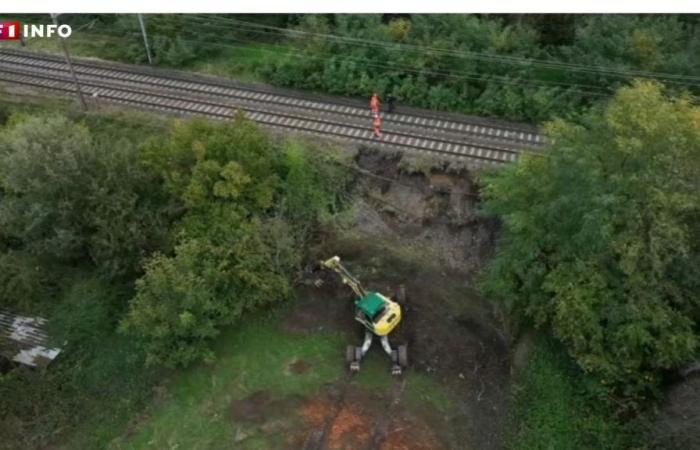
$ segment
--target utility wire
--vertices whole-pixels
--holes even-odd
[[[456,75],[454,71],[446,70],[440,70],[418,69],[410,67],[370,62],[360,57],[344,57],[335,55],[329,57],[336,60],[356,62],[371,67],[383,68],[387,72],[406,72],[414,74],[480,81],[486,81],[509,85],[516,85],[520,84],[543,87],[563,87],[567,89],[563,93],[576,92],[583,96],[609,97],[613,93],[611,90],[595,86],[535,79],[520,77],[516,78],[482,73],[464,72]],[[307,54],[299,51],[287,50],[283,52],[276,50],[271,50],[267,48],[279,48],[279,46],[260,43],[256,41],[248,41],[238,38],[230,38],[233,40],[245,44],[254,42],[259,46],[268,47],[261,49],[250,49],[248,45],[225,44],[211,41],[207,44],[227,48],[235,48],[246,51],[263,51],[277,56],[284,55],[299,58],[327,60],[324,56]],[[183,38],[181,33],[178,37],[183,41],[203,45],[202,40]],[[125,33],[120,33],[118,37],[102,31],[99,35],[106,35],[118,39],[123,39]],[[228,31],[233,31],[227,28]]]
[[[468,79],[480,81],[491,81],[502,84],[509,85],[523,84],[541,87],[560,87],[558,86],[547,86],[547,81],[505,77],[496,75],[468,72],[461,75],[456,75],[451,72],[409,68],[400,66],[386,64],[366,62],[363,58],[349,57],[339,57],[335,56],[334,59],[341,61],[349,61],[363,64],[370,67],[382,68],[387,72],[409,72],[419,75],[429,75],[447,77],[457,79]],[[184,42],[200,45],[206,44],[226,48],[233,48],[245,51],[257,52],[261,51],[278,56],[284,55],[301,58],[326,60],[324,56],[310,55],[295,51],[287,51],[283,52],[264,49],[252,49],[248,43],[253,42],[259,42],[234,39],[242,44],[225,44],[213,42],[205,43],[199,40],[184,38],[179,34],[178,39]],[[565,83],[564,86],[579,86],[588,90],[577,89],[573,87],[568,87],[563,93],[577,92],[583,96],[594,96],[602,98],[606,98],[613,94],[611,90],[606,93],[600,91],[596,92],[591,91],[594,87],[569,83]],[[94,34],[97,38],[102,36],[110,38],[115,42],[119,42],[123,45],[123,37],[131,34],[135,39],[142,36],[136,32],[126,34],[122,32],[118,35],[102,34]],[[160,36],[156,33],[150,33],[155,36]]]
[[[547,84],[579,86],[583,87],[587,90],[582,92],[585,95],[589,95],[588,90],[593,89],[604,92],[609,92],[599,96],[609,96],[612,92],[608,87],[607,91],[605,87],[590,85],[583,85],[579,83],[563,82],[543,80],[537,80],[543,84]],[[200,23],[204,26],[212,27],[232,32],[237,31],[237,30],[227,26],[219,25],[215,25],[207,22],[206,19],[198,18],[205,21]],[[700,87],[700,82],[697,84],[690,82],[675,81],[666,79],[661,81],[668,84],[675,84],[686,87],[690,85],[694,87]],[[241,30],[248,33],[254,33],[269,36],[268,32],[262,31],[257,31],[253,29],[247,29],[244,24],[243,28],[238,27],[238,31]],[[628,78],[630,77],[617,74],[607,74],[595,72],[593,73],[602,76],[614,76],[620,78]],[[566,71],[568,69],[556,68],[553,70]],[[340,58],[337,54],[332,56],[336,58]],[[304,53],[307,57],[311,57],[308,53]],[[411,70],[420,70],[418,69],[411,68]],[[529,69],[536,69],[533,67],[529,67]],[[257,43],[258,41],[251,41]]]
[[[546,60],[463,50],[459,50],[411,44],[384,42],[353,37],[322,33],[316,33],[295,29],[283,28],[243,21],[236,18],[210,17],[195,15],[182,16],[188,20],[194,18],[210,22],[228,23],[233,26],[231,30],[235,31],[234,26],[269,30],[283,35],[312,36],[342,43],[351,43],[368,46],[382,47],[388,50],[397,51],[411,50],[442,55],[447,55],[464,58],[478,59],[509,64],[517,64],[531,66],[536,65],[552,69],[559,69],[604,74],[613,76],[684,80],[688,82],[700,82],[700,77],[695,76],[636,70],[619,69],[611,67],[577,64],[558,61]]]
[[[336,55],[328,55],[337,60],[349,60],[362,63],[372,67],[386,68],[394,71],[399,70],[416,74],[476,80],[486,80],[508,85],[523,84],[528,84],[536,86],[544,86],[567,87],[569,91],[577,92],[584,96],[608,97],[612,94],[612,90],[597,86],[536,79],[520,77],[516,79],[503,76],[482,73],[464,72],[457,74],[450,70],[429,70],[410,67],[368,62],[357,57],[340,57]],[[193,18],[208,21],[202,25],[225,30],[231,32],[237,31],[227,26],[208,23],[210,18],[194,15],[186,17],[189,19]],[[282,53],[288,56],[318,59],[325,59],[321,56],[292,51],[286,51]],[[249,26],[258,27],[259,24],[240,21],[244,31],[267,34],[265,31],[251,30]],[[242,45],[226,44],[209,41],[210,44],[221,47],[234,47],[242,48]],[[196,43],[201,45],[201,41],[183,38],[180,34],[180,39],[186,42]],[[264,44],[250,40],[258,45],[263,45],[274,48],[274,45]],[[231,39],[244,43],[249,42],[238,38]],[[271,51],[267,50],[268,53],[281,54],[278,50]],[[220,20],[237,20],[216,17]],[[272,27],[277,31],[287,29]],[[576,90],[575,87],[579,87],[584,90]],[[161,18],[158,16],[153,17],[157,20]]]
[[[375,62],[369,62],[366,58],[358,56],[320,55],[312,55],[298,51],[285,49],[284,51],[274,50],[268,48],[281,48],[277,45],[261,43],[257,41],[231,37],[230,40],[244,44],[254,43],[258,46],[267,48],[247,49],[251,51],[261,51],[279,56],[283,55],[307,59],[350,61],[373,67],[385,68],[395,72],[408,72],[420,75],[427,75],[459,79],[467,79],[500,82],[504,84],[528,84],[546,87],[565,87],[572,91],[576,91],[583,95],[588,96],[608,97],[614,93],[610,90],[599,86],[524,78],[511,78],[504,76],[471,72],[456,72],[452,70],[442,70],[420,69],[392,64],[386,64]],[[240,48],[246,48],[246,45],[226,44],[211,41],[207,44],[223,47]],[[185,42],[204,44],[200,41],[186,38],[178,37]]]

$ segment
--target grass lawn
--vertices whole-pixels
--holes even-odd
[[[338,379],[343,369],[337,357],[343,345],[340,335],[321,333],[309,336],[291,336],[278,328],[280,310],[250,320],[225,332],[218,340],[216,361],[211,365],[200,365],[178,373],[167,387],[167,400],[153,407],[151,416],[138,426],[138,431],[114,441],[111,448],[126,449],[157,448],[172,448],[176,447],[189,449],[222,448],[233,440],[239,426],[231,418],[229,411],[232,403],[256,392],[264,390],[275,396],[283,396],[291,394],[305,394],[315,391],[321,384]],[[296,359],[303,359],[311,363],[311,370],[298,374],[290,373],[289,366]]]

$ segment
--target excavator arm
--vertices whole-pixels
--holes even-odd
[[[388,336],[401,320],[401,307],[395,302],[377,292],[367,292],[356,278],[341,264],[339,255],[320,262],[321,266],[334,271],[340,275],[342,282],[350,287],[357,297],[355,301],[355,319],[365,327],[365,336],[362,346],[356,347],[351,345],[346,348],[346,358],[350,366],[350,371],[359,371],[361,361],[369,349],[375,336],[379,338],[383,349],[390,357],[393,364],[391,373],[398,376],[407,365],[407,348],[404,344],[392,349],[388,339]]]
[[[367,296],[367,292],[362,286],[359,280],[356,278],[341,264],[339,256],[335,256],[333,257],[321,262],[321,265],[336,272],[340,275],[342,282],[350,287],[359,298],[363,298]]]

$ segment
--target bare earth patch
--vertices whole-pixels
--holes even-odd
[[[287,372],[291,374],[297,375],[305,373],[311,369],[312,365],[308,360],[302,359],[298,359],[294,358],[288,365],[287,368]]]

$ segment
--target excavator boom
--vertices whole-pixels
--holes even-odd
[[[335,256],[326,260],[321,263],[323,266],[336,272],[341,276],[342,282],[350,287],[359,298],[363,298],[367,295],[367,291],[363,288],[359,280],[356,278],[342,265],[338,256]]]

